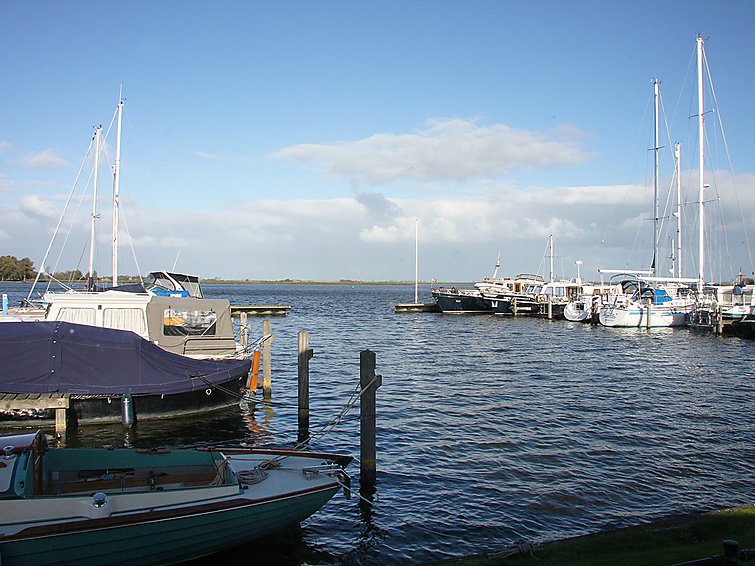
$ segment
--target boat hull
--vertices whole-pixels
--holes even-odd
[[[441,312],[448,313],[491,313],[490,305],[485,300],[479,292],[475,291],[443,290],[433,290],[432,295]]]
[[[689,313],[685,311],[670,309],[653,309],[650,314],[650,321],[648,325],[648,316],[646,308],[628,307],[616,308],[618,307],[603,307],[600,312],[599,316],[599,320],[602,325],[609,327],[678,327],[687,325]]]
[[[338,491],[338,485],[270,501],[239,500],[220,504],[199,506],[184,515],[170,517],[168,512],[155,511],[138,514],[128,518],[129,523],[124,524],[124,518],[117,518],[87,521],[89,525],[74,532],[59,532],[0,542],[0,552],[3,566],[27,566],[33,564],[60,565],[173,564],[193,559],[247,543],[268,534],[301,522],[322,507]],[[61,524],[59,530],[71,529],[72,525]]]

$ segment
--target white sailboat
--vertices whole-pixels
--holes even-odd
[[[659,100],[659,82],[656,78],[653,82],[654,94],[654,189],[653,256],[652,269],[648,272],[612,272],[618,275],[626,274],[611,287],[611,292],[606,296],[600,308],[599,318],[601,325],[613,327],[673,327],[686,325],[696,300],[690,285],[695,283],[701,290],[703,274],[696,279],[687,279],[680,277],[659,277],[656,271],[659,235],[658,226],[658,202]],[[699,205],[702,211],[702,195]],[[702,121],[702,109],[699,120]]]
[[[107,288],[97,284],[94,275],[95,222],[97,218],[97,192],[101,126],[95,130],[93,141],[95,148],[93,201],[91,223],[89,265],[85,289],[64,286],[62,290],[50,290],[49,284],[41,299],[42,308],[27,316],[1,317],[0,321],[14,322],[36,320],[56,321],[130,331],[170,352],[193,358],[247,358],[249,344],[241,337],[246,335],[247,328],[241,328],[238,338],[234,332],[229,301],[224,299],[209,299],[204,297],[198,277],[156,270],[143,278],[139,284],[118,285],[119,274],[118,269],[121,138],[122,117],[124,104],[120,97],[117,110],[117,135],[115,163],[113,169],[112,268],[112,287]],[[27,303],[31,303],[31,297],[43,271],[41,268],[27,298]],[[54,233],[41,265],[45,265],[55,237]]]

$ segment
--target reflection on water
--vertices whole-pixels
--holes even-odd
[[[658,517],[750,503],[755,472],[750,464],[755,427],[751,401],[755,396],[755,341],[695,334],[683,329],[621,329],[536,319],[393,312],[391,304],[412,299],[414,286],[205,285],[206,296],[229,298],[233,304],[287,304],[293,307],[288,317],[273,317],[272,396],[264,400],[259,390],[253,403],[194,418],[139,422],[129,430],[120,425],[85,427],[63,439],[67,446],[194,446],[220,443],[293,447],[297,438],[297,332],[308,330],[314,355],[310,363],[310,431],[313,449],[359,455],[358,406],[324,437],[316,433],[344,407],[359,380],[359,352],[367,348],[375,352],[383,384],[377,391],[377,484],[371,507],[355,496],[349,501],[339,495],[297,529],[212,559],[248,561],[250,556],[269,564],[407,564],[490,551],[520,538],[543,541],[648,521]],[[254,337],[262,335],[262,320],[250,318]],[[359,465],[355,460],[349,469],[356,487]],[[430,300],[426,287],[421,300]]]

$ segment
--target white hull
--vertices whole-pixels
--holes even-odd
[[[567,304],[564,309],[564,316],[566,320],[574,322],[581,322],[589,320],[592,315],[592,308],[590,304],[586,306],[583,302],[577,301],[572,301]]]
[[[650,321],[648,325],[648,310],[646,306],[630,305],[626,307],[602,307],[599,314],[600,323],[605,326],[612,327],[672,327],[685,326],[688,321],[689,313],[684,310],[655,306],[650,311]]]

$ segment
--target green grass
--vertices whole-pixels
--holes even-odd
[[[755,505],[703,514],[670,519],[650,524],[608,532],[572,538],[543,544],[533,555],[518,555],[502,559],[496,559],[481,555],[443,561],[434,564],[446,566],[456,565],[463,566],[531,565],[545,566],[669,566],[676,563],[695,560],[723,553],[723,540],[730,539],[738,542],[740,550],[755,548]]]

